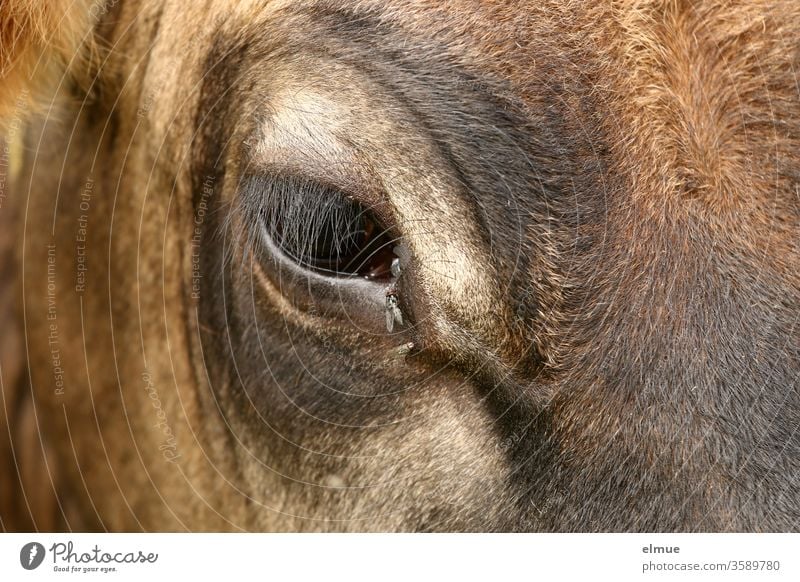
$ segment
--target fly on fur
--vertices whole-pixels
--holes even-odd
[[[393,332],[395,325],[403,325],[403,320],[402,313],[399,307],[399,301],[396,288],[393,284],[386,289],[385,295],[386,299],[385,305],[386,323],[388,333],[389,332]]]

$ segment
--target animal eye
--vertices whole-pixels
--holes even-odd
[[[263,202],[260,218],[271,241],[287,257],[299,266],[331,277],[362,277],[374,280],[388,279],[392,276],[391,265],[395,256],[391,250],[397,241],[369,209],[340,190],[315,182],[293,177],[281,177],[271,181],[261,194]]]

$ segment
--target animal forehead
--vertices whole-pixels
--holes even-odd
[[[775,52],[798,21],[797,10],[743,5],[723,10],[715,3],[659,7],[649,2],[545,2],[534,5],[512,2],[280,2],[213,3],[186,9],[183,5],[163,11],[163,30],[177,31],[178,39],[159,34],[163,55],[149,59],[160,72],[146,81],[162,96],[162,108],[184,100],[164,94],[163,88],[176,93],[194,91],[205,81],[186,87],[172,63],[176,57],[197,59],[201,76],[228,59],[243,61],[255,76],[266,75],[271,67],[288,64],[296,77],[305,71],[330,72],[324,83],[347,83],[335,65],[354,67],[387,86],[400,86],[403,97],[439,107],[438,121],[447,120],[453,99],[470,100],[477,107],[460,109],[475,118],[483,129],[497,126],[497,115],[512,109],[542,130],[522,136],[529,145],[536,138],[541,155],[578,160],[599,157],[593,146],[599,134],[618,135],[601,155],[613,152],[621,173],[636,172],[643,166],[659,167],[660,176],[642,176],[648,183],[630,192],[648,207],[660,200],[692,198],[692,204],[709,205],[715,211],[746,204],[753,198],[724,197],[719,192],[739,191],[745,170],[742,150],[768,151],[781,136],[771,132],[732,131],[754,117],[753,111],[779,105],[773,115],[783,118],[792,99],[769,100],[766,91],[793,93],[783,70],[792,58],[788,51]],[[196,51],[184,51],[180,37],[192,38],[197,21],[208,44]],[[563,176],[571,173],[548,158],[539,167],[556,167]],[[765,190],[767,183],[746,183],[748,192]],[[484,134],[472,142],[493,143],[495,137]],[[770,18],[775,27],[762,26]],[[582,134],[585,144],[575,141]]]
[[[414,49],[414,45],[424,44],[444,50],[464,64],[479,65],[507,75],[526,74],[536,63],[535,54],[546,61],[547,55],[542,53],[550,46],[554,55],[563,53],[568,45],[577,47],[586,46],[589,40],[587,32],[598,26],[606,12],[597,7],[597,3],[571,2],[567,8],[564,3],[547,0],[533,4],[524,2],[478,2],[470,0],[453,0],[446,2],[403,0],[388,3],[378,0],[356,1],[342,0],[280,0],[271,2],[239,2],[232,6],[227,2],[214,2],[201,7],[173,7],[177,15],[204,28],[223,28],[231,36],[244,27],[260,27],[264,31],[282,27],[294,31],[293,40],[313,43],[327,40],[332,36],[341,39],[357,39],[378,49],[377,43],[391,41],[398,55]],[[196,27],[179,29],[181,36],[194,37],[198,32]],[[396,33],[392,38],[385,35],[390,31]]]

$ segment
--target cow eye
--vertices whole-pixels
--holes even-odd
[[[260,220],[271,243],[296,265],[329,277],[361,277],[373,280],[391,279],[391,266],[395,256],[392,251],[397,242],[390,229],[384,226],[371,210],[339,189],[297,177],[279,177],[270,180],[261,193]]]

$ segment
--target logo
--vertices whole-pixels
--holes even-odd
[[[20,552],[20,562],[23,568],[27,570],[32,570],[41,565],[45,557],[45,549],[43,545],[37,542],[30,542],[23,546]]]

